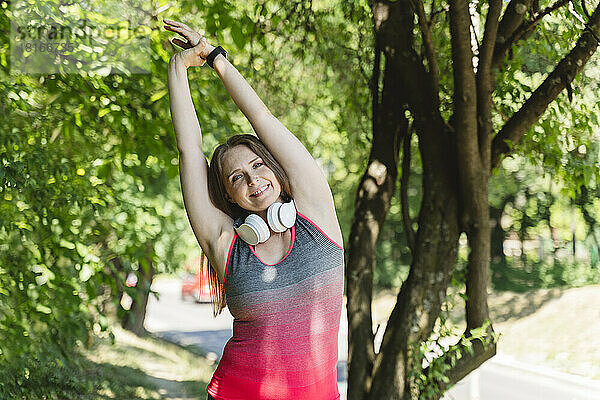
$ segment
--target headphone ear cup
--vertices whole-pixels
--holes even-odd
[[[257,232],[249,225],[244,223],[237,228],[236,229],[237,234],[247,243],[251,245],[255,245],[259,243],[259,237]]]
[[[263,219],[259,216],[255,214],[250,214],[246,219],[247,223],[252,225],[255,230],[257,231],[259,239],[259,243],[266,241],[270,237],[270,233],[269,228]]]
[[[291,228],[294,224],[296,220],[296,210],[294,201],[293,200],[289,202],[284,204],[279,208],[279,220],[283,226],[287,228]]]
[[[279,217],[279,210],[283,204],[278,202],[277,202],[268,207],[267,214],[267,218],[269,225],[273,231],[278,232],[284,232],[287,228],[280,222]]]
[[[263,242],[267,240],[270,236],[269,228],[262,218],[254,214],[249,214],[246,218],[243,224],[236,229],[236,231],[241,238],[246,242],[251,245],[255,245]]]

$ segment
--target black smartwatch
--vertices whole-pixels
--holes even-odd
[[[217,46],[207,57],[206,60],[209,66],[214,69],[213,62],[217,55],[222,54],[223,54],[226,59],[227,57],[227,53],[221,46]]]

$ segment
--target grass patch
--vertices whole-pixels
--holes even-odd
[[[70,399],[102,400],[111,399],[120,400],[143,399],[203,400],[207,397],[205,389],[214,369],[205,358],[184,348],[149,336],[141,338],[119,328],[114,328],[115,340],[114,345],[108,336],[94,336],[93,344],[88,350],[80,346],[68,361],[64,362],[59,358],[42,360],[33,359],[25,360],[12,371],[3,371],[0,381],[0,398],[29,400]]]

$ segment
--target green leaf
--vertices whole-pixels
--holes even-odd
[[[154,102],[165,96],[168,92],[168,89],[164,89],[155,93],[150,97],[150,101],[153,102]]]
[[[42,313],[46,314],[50,314],[52,313],[52,309],[46,306],[44,306],[40,304],[36,304],[36,310]]]
[[[233,24],[230,29],[232,37],[232,38],[238,49],[242,50],[245,46],[247,40],[239,24]]]
[[[61,239],[59,243],[61,247],[67,248],[71,250],[75,249],[75,244],[64,239]]]

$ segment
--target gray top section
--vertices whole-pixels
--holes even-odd
[[[272,265],[264,264],[253,251],[253,247],[245,242],[236,233],[228,261],[224,286],[229,310],[236,319],[253,320],[253,307],[266,302],[275,302],[300,295],[307,289],[306,284],[312,286],[324,284],[343,284],[344,278],[344,251],[328,237],[309,219],[297,211],[296,221],[292,229],[292,243],[289,251],[279,263]]]

